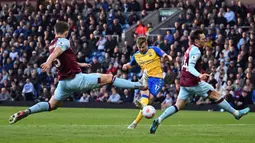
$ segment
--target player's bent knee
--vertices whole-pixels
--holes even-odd
[[[101,80],[100,78],[100,83],[107,84],[112,83],[114,79],[114,76],[111,74],[101,74],[100,76]]]
[[[216,91],[211,91],[209,94],[209,98],[211,99],[218,100],[221,98],[220,94]]]
[[[50,104],[49,112],[50,111],[52,111],[57,109],[58,107],[59,106],[54,104],[52,105]]]
[[[61,105],[61,101],[56,100],[53,98],[52,97],[48,103],[49,103],[49,111],[55,110]]]
[[[181,99],[178,99],[175,105],[173,106],[176,106],[177,109],[180,110],[183,108],[184,108],[184,107],[186,103],[186,101]]]

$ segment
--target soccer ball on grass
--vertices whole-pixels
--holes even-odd
[[[149,105],[147,106],[145,106],[142,111],[142,115],[146,118],[149,119],[153,118],[156,112],[155,108],[153,106]]]

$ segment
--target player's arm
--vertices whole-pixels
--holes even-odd
[[[41,67],[43,71],[48,71],[46,70],[50,69],[51,66],[53,61],[59,56],[63,53],[63,51],[60,47],[56,47],[52,53],[51,53],[46,62],[41,65]]]
[[[126,70],[133,68],[136,64],[137,66],[137,63],[134,56],[132,56],[131,61],[128,63],[123,65],[122,69],[125,70]]]
[[[79,63],[78,61],[78,65],[81,67],[90,67],[91,65],[92,64],[83,63]]]
[[[57,42],[53,52],[51,53],[46,62],[41,65],[42,71],[44,71],[44,72],[50,69],[53,61],[65,51],[69,48],[70,48],[70,44],[69,41],[65,40],[62,40],[62,39],[58,41]]]
[[[172,57],[164,52],[164,51],[157,47],[153,47],[153,49],[156,53],[156,54],[164,59],[167,59],[168,61],[172,61]]]
[[[167,59],[168,61],[172,61],[173,60],[171,56],[165,53],[163,56],[163,59]]]
[[[55,59],[63,53],[63,51],[60,47],[56,47],[52,53],[51,53],[46,62],[51,64]]]
[[[197,62],[197,61],[200,57],[201,56],[200,52],[191,52],[190,54],[188,70],[191,74],[201,79],[205,79],[210,75],[206,74],[202,74],[198,71],[196,70],[195,66]]]

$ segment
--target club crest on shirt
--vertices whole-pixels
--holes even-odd
[[[192,56],[192,57],[193,60],[197,60],[199,58],[196,56]]]

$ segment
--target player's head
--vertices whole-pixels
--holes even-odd
[[[148,49],[147,37],[145,36],[140,36],[137,38],[136,45],[139,51],[143,53],[147,51]]]
[[[68,23],[67,23],[63,21],[60,21],[56,23],[54,28],[56,36],[57,35],[65,35],[63,36],[67,37],[69,28]]]
[[[190,39],[192,43],[197,45],[197,46],[201,47],[201,48],[205,46],[206,42],[206,37],[203,31],[201,30],[196,30],[192,32],[190,36]]]

